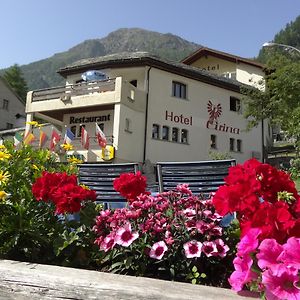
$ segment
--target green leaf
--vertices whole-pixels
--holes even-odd
[[[193,273],[197,272],[197,267],[195,266],[193,266],[192,271]]]
[[[120,269],[118,268],[123,265],[123,262],[117,262],[113,264],[112,264],[109,269],[111,271],[116,269]]]

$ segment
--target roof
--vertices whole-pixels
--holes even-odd
[[[1,76],[0,75],[0,79],[3,83],[9,90],[21,103],[25,108],[25,104],[22,100],[13,89],[7,81],[6,79]],[[26,99],[25,100],[26,102]]]
[[[243,63],[254,66],[260,68],[264,69],[264,65],[257,62],[253,60],[237,56],[224,52],[205,47],[201,47],[190,55],[182,60],[181,63],[183,63],[189,65],[196,61],[200,58],[204,56],[208,56],[208,55],[223,59],[229,61],[237,63]]]
[[[72,74],[76,74],[93,69],[134,67],[141,66],[148,66],[153,67],[170,72],[196,80],[234,91],[239,92],[241,87],[250,87],[235,80],[229,79],[186,64],[164,60],[147,52],[123,52],[99,57],[84,59],[78,61],[60,69],[59,69],[58,73],[64,77]]]

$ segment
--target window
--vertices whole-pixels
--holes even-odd
[[[241,111],[241,104],[240,99],[239,99],[235,97],[230,97],[230,111],[242,112]]]
[[[172,96],[175,97],[183,99],[186,99],[187,94],[186,93],[186,85],[182,83],[174,81],[172,83]]]
[[[71,126],[70,130],[74,135],[75,137],[76,135],[76,131],[77,127],[75,126]]]
[[[234,151],[235,145],[235,139],[234,138],[230,138],[230,151]]]
[[[188,143],[188,130],[184,129],[182,129],[181,132],[181,143]]]
[[[132,124],[131,119],[127,118],[125,118],[125,128],[124,130],[129,133],[132,133]]]
[[[237,152],[242,152],[242,140],[238,139],[237,140]]]
[[[174,128],[176,127],[172,128],[172,141],[174,142],[178,142],[178,135],[179,131],[178,128]]]
[[[82,128],[85,128],[85,125],[80,125],[79,130],[77,137],[81,137],[81,132]]]
[[[211,135],[210,138],[210,146],[212,149],[216,149],[217,148],[216,143],[216,135]]]
[[[13,128],[13,124],[11,123],[6,123],[6,129],[12,129]]]
[[[98,125],[102,132],[103,131],[104,133],[104,123],[98,123]]]
[[[5,99],[3,99],[3,104],[2,108],[6,110],[8,110],[9,102],[9,100]]]
[[[137,87],[137,80],[131,80],[130,83],[132,85],[136,87]]]
[[[157,124],[153,124],[152,131],[152,138],[155,139],[159,139],[159,134],[160,126]]]
[[[162,139],[165,140],[169,140],[169,127],[167,126],[163,126],[162,129]]]
[[[226,78],[234,80],[236,80],[236,72],[228,72],[221,74]]]

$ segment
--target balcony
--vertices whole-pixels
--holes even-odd
[[[57,87],[46,89],[34,91],[32,93],[32,102],[42,101],[55,99],[59,99],[63,101],[71,100],[71,97],[86,95],[90,95],[96,93],[101,93],[115,90],[115,79],[110,79],[110,80],[90,82],[86,82],[78,84],[65,86],[61,87]]]
[[[98,106],[116,103],[120,101],[120,97],[118,97],[118,92],[121,88],[122,77],[121,79],[120,77],[115,79],[111,79],[104,81],[89,82],[59,87],[50,88],[29,92],[27,96],[26,113],[44,112],[51,111],[56,111],[75,108],[81,108],[91,106]]]
[[[101,110],[102,107],[112,107],[117,103],[122,103],[130,107],[134,110],[140,111],[145,109],[146,97],[146,92],[139,90],[121,77],[102,81],[86,82],[77,84],[32,91],[27,94],[26,112],[27,114],[36,113],[52,116],[57,116],[57,119],[61,119],[61,116],[67,111],[78,110],[76,111],[89,110]]]

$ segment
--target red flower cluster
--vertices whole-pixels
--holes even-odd
[[[229,174],[225,179],[226,185],[220,187],[213,198],[213,203],[218,213],[224,215],[230,212],[236,212],[239,219],[243,237],[251,228],[261,228],[260,240],[267,238],[273,238],[282,244],[291,236],[300,237],[300,198],[293,182],[288,174],[273,167],[267,164],[263,164],[254,159],[246,161],[243,165],[239,165],[230,168]]]
[[[38,201],[51,202],[55,204],[56,208],[55,212],[58,214],[69,213],[73,213],[78,212],[81,208],[82,202],[87,200],[96,201],[96,195],[95,191],[90,190],[81,186],[77,184],[77,177],[74,175],[68,175],[65,173],[50,173],[45,170],[42,174],[42,177],[38,178],[32,186],[32,192],[35,197]]]
[[[114,189],[118,192],[125,198],[129,201],[133,201],[136,197],[143,193],[145,193],[146,187],[146,177],[141,175],[141,172],[137,172],[136,174],[132,173],[124,173],[120,175],[120,177],[115,179],[113,183]]]

